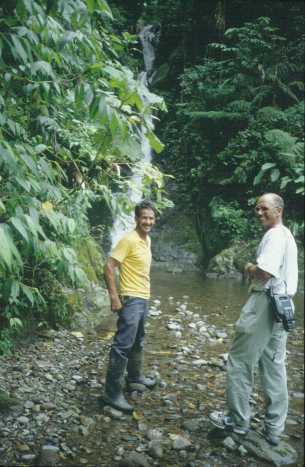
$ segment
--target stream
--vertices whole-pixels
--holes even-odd
[[[101,405],[99,398],[103,388],[107,360],[115,325],[115,318],[111,314],[95,332],[60,330],[42,334],[34,341],[20,347],[14,355],[4,360],[0,370],[0,384],[19,400],[19,404],[2,413],[0,421],[0,466],[23,465],[76,467],[81,465],[99,467],[126,466],[197,467],[240,466],[262,467],[277,464],[265,458],[257,458],[243,446],[243,441],[230,436],[216,434],[207,417],[210,411],[223,408],[225,399],[225,363],[233,332],[233,325],[247,296],[247,286],[235,280],[205,279],[196,273],[172,274],[155,270],[152,274],[152,299],[149,320],[147,324],[146,368],[159,378],[158,387],[141,394],[136,392],[129,394],[129,401],[135,405],[134,415],[126,415]],[[300,467],[304,465],[303,444],[304,419],[303,306],[303,293],[296,296],[297,327],[289,336],[287,358],[290,403],[284,439],[299,455],[292,465]],[[253,424],[252,430],[260,432],[264,402],[257,377],[252,399]],[[268,445],[267,454],[274,450]]]

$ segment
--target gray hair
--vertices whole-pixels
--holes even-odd
[[[274,207],[284,209],[284,202],[283,198],[279,195],[275,193],[266,193],[261,197],[266,197],[270,198]]]

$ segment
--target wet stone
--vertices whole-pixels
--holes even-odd
[[[119,467],[149,467],[153,464],[145,454],[134,451],[135,452],[128,453],[119,463]]]
[[[154,440],[158,440],[162,439],[163,435],[163,434],[162,430],[158,429],[149,429],[146,434],[147,439],[151,441]]]
[[[28,452],[30,451],[30,447],[26,444],[21,443],[17,442],[16,443],[16,449],[20,452],[24,452],[22,453]]]
[[[195,432],[202,428],[202,426],[205,420],[205,418],[201,417],[201,418],[186,420],[183,423],[183,428],[189,432]]]
[[[25,408],[28,409],[32,409],[34,406],[34,402],[30,401],[26,401],[24,405]]]
[[[243,445],[240,445],[238,449],[239,452],[241,456],[246,456],[248,452]]]
[[[31,463],[36,459],[36,455],[34,454],[26,454],[21,457],[21,460],[26,463]]]
[[[173,449],[178,450],[184,450],[189,447],[191,446],[191,441],[187,438],[180,435],[177,435],[173,441]]]
[[[46,445],[42,447],[41,452],[39,459],[39,465],[44,466],[52,467],[58,465],[59,461],[59,448],[55,446],[51,445]]]
[[[242,438],[242,444],[241,442],[241,438],[235,435],[232,435],[235,441],[242,445],[248,452],[252,454],[259,459],[266,461],[277,467],[294,464],[296,463],[298,457],[297,453],[294,448],[287,443],[282,440],[278,446],[272,446],[260,435],[254,431],[250,431],[246,436]]]
[[[17,418],[17,421],[21,424],[25,425],[29,423],[30,421],[28,417],[24,416],[21,416]]]
[[[229,436],[223,440],[223,445],[231,451],[234,451],[237,447],[237,445],[235,441]]]
[[[153,458],[160,459],[163,457],[163,452],[162,441],[158,439],[155,439],[150,441],[148,446],[149,450],[149,453]]]
[[[109,406],[105,406],[104,409],[104,413],[110,416],[112,419],[121,420],[125,419],[124,413],[120,411]]]

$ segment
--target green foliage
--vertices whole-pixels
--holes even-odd
[[[162,144],[154,133],[152,117],[160,109],[165,110],[163,99],[152,93],[141,83],[124,61],[125,54],[134,39],[129,33],[119,37],[112,32],[112,11],[105,0],[71,0],[59,1],[17,0],[16,4],[7,6],[0,24],[0,71],[2,78],[0,82],[0,199],[0,337],[3,341],[2,350],[9,346],[10,335],[15,335],[32,319],[39,323],[68,322],[71,317],[71,308],[64,299],[63,287],[86,287],[88,280],[85,269],[79,260],[76,246],[91,235],[87,212],[94,203],[105,203],[114,215],[123,209],[131,209],[128,193],[130,181],[120,176],[119,166],[126,165],[132,170],[137,167],[142,156],[141,145],[144,133],[156,152],[162,151]],[[155,197],[160,207],[168,202],[163,197],[163,176],[157,168],[149,166],[145,189],[154,195],[154,184],[161,187],[159,195]],[[113,196],[113,191],[121,190],[120,196]]]
[[[211,201],[209,205],[211,217],[214,222],[216,232],[218,232],[222,238],[222,242],[227,246],[232,238],[238,240],[243,239],[248,230],[247,227],[247,218],[246,220],[243,210],[239,206],[237,202],[224,202],[224,200],[219,197],[214,197]]]
[[[209,44],[206,56],[200,64],[190,67],[180,76],[181,90],[181,101],[175,109],[170,107],[171,121],[161,129],[162,139],[168,143],[165,153],[164,165],[169,166],[176,177],[177,185],[175,196],[176,203],[193,212],[197,221],[197,229],[202,241],[205,257],[215,254],[233,241],[255,235],[255,228],[246,228],[245,219],[253,215],[250,210],[257,196],[266,191],[278,192],[285,199],[288,219],[300,225],[302,214],[304,191],[304,164],[302,154],[304,150],[304,137],[301,129],[304,125],[303,87],[299,85],[304,67],[297,57],[300,52],[299,36],[285,37],[272,23],[269,17],[261,17],[250,23],[246,23],[240,27],[232,27],[225,32],[223,42]]]

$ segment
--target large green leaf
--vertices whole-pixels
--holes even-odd
[[[273,170],[272,170],[270,178],[272,182],[276,182],[279,178],[280,177],[280,173],[279,169],[275,169]]]
[[[113,19],[113,17],[112,12],[106,0],[96,0],[97,6],[100,11],[105,14],[112,19]]]
[[[273,168],[277,165],[274,163],[265,163],[261,168],[262,172],[265,172],[272,168]]]
[[[159,139],[153,132],[148,132],[147,135],[147,137],[151,146],[154,151],[158,154],[162,152],[164,148],[164,145]]]
[[[19,251],[15,244],[11,229],[9,225],[5,225],[4,229],[7,235],[7,241],[14,260],[14,265],[21,267],[23,266],[23,261],[22,259]]]
[[[37,73],[41,73],[43,75],[49,76],[53,78],[55,78],[55,76],[52,67],[48,62],[41,60],[42,61],[37,61],[32,64],[31,67],[31,74],[35,76]]]
[[[15,54],[16,58],[19,56],[25,64],[27,62],[28,58],[25,50],[20,40],[15,34],[11,34],[11,37],[13,45],[13,52],[15,51],[14,56]]]
[[[21,288],[22,291],[27,298],[33,307],[35,299],[34,297],[33,290],[33,289],[24,284],[20,284]]]
[[[92,14],[94,12],[95,6],[95,0],[86,0],[87,4],[88,11]]]
[[[14,227],[26,241],[27,242],[29,242],[29,239],[26,227],[26,225],[20,218],[16,217],[13,217],[9,219],[11,223]]]
[[[12,266],[12,253],[7,231],[5,229],[5,224],[0,224],[0,246],[1,244],[0,253],[0,259],[10,270]]]

